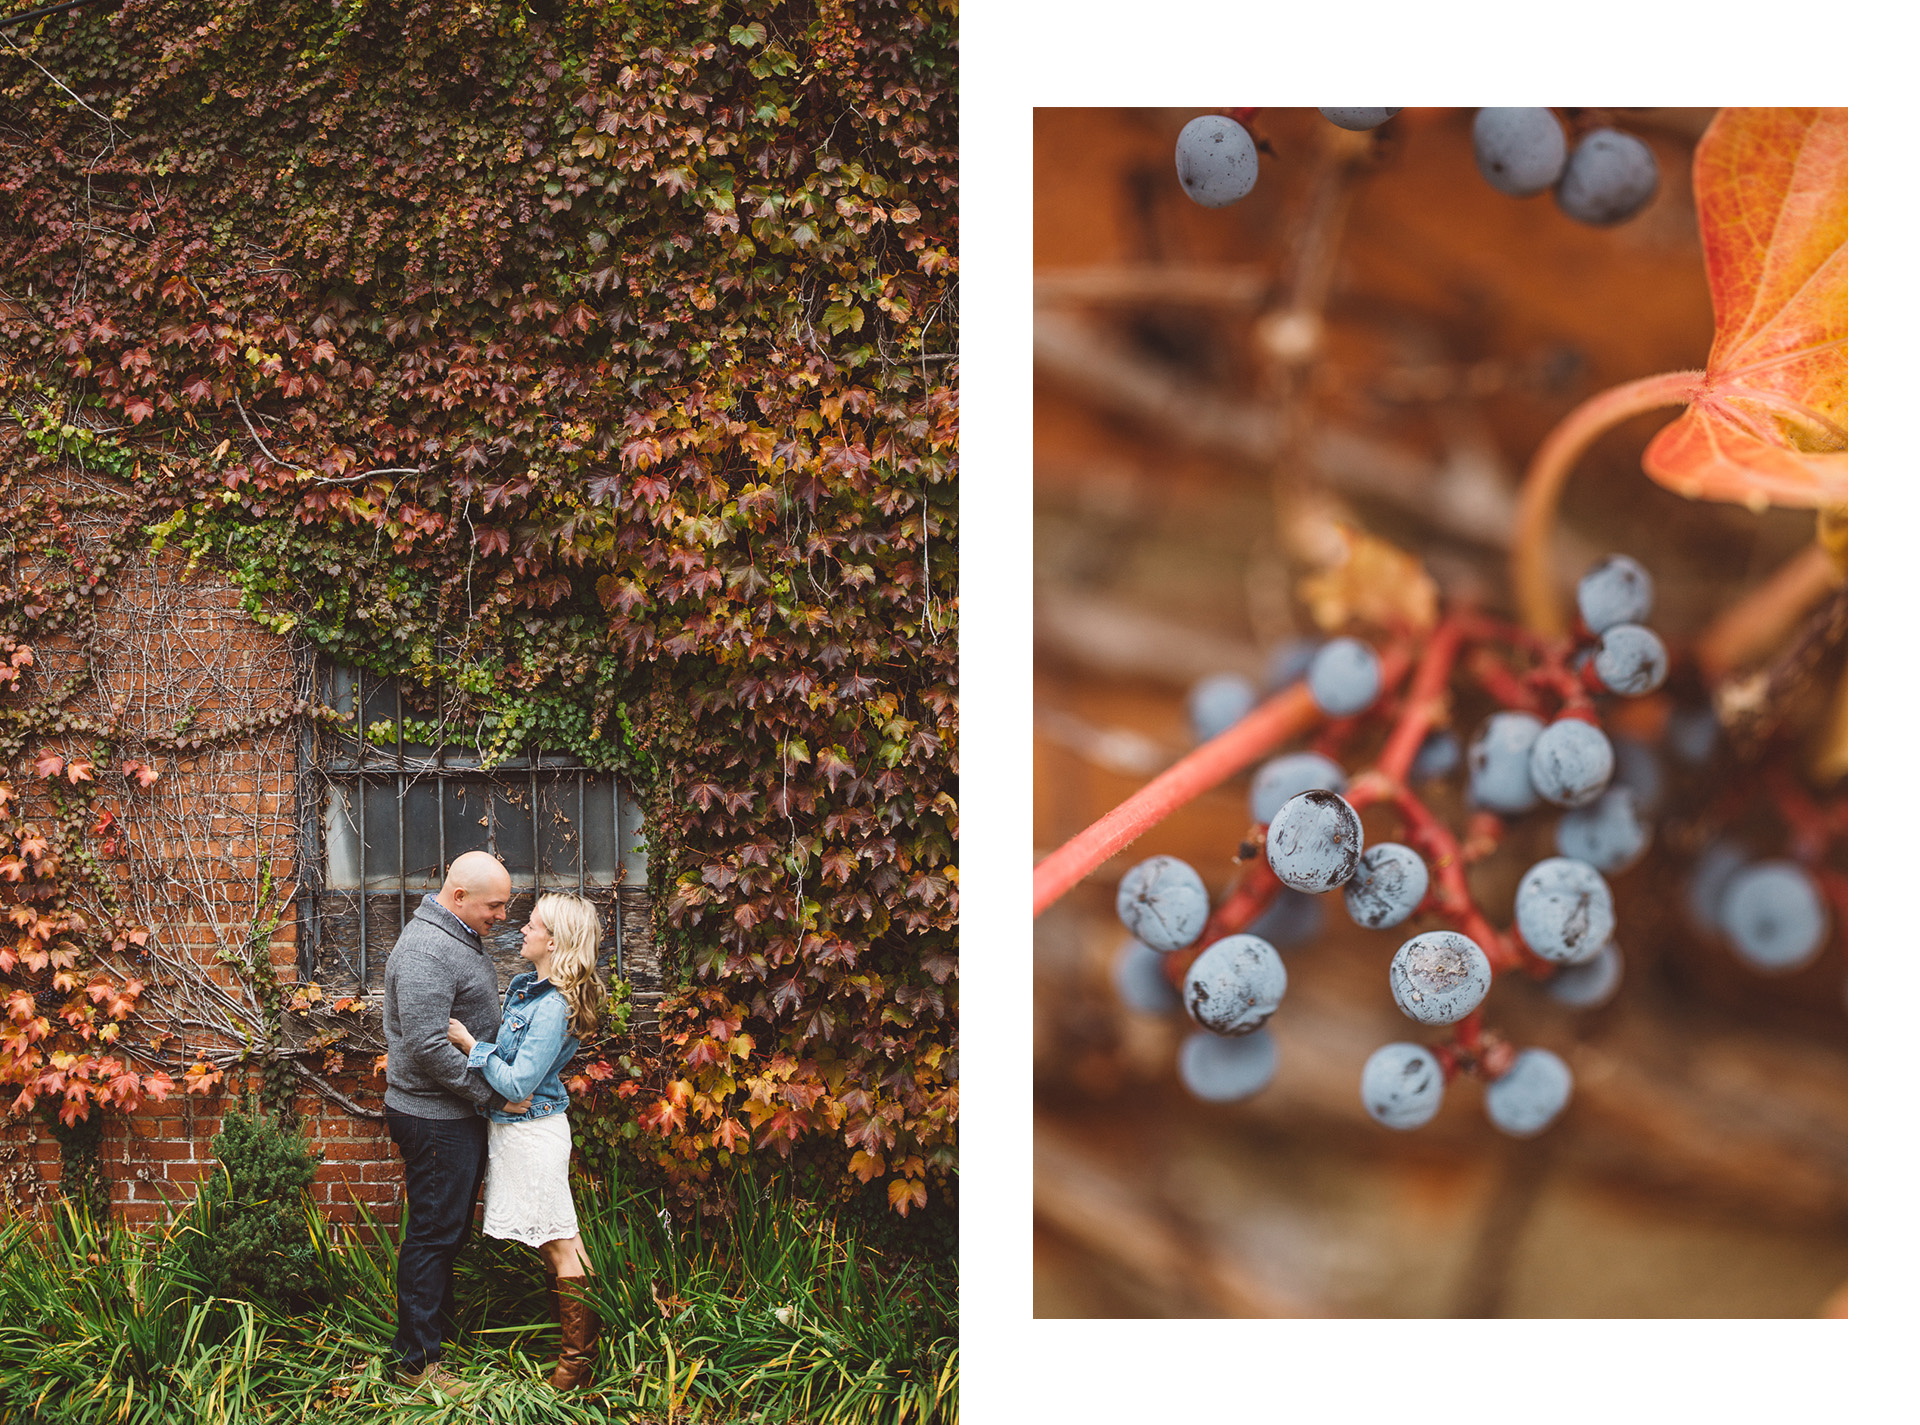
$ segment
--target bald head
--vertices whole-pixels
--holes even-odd
[[[511,886],[509,873],[502,863],[486,852],[476,850],[463,853],[450,864],[437,897],[442,906],[480,935],[485,935],[505,918]]]

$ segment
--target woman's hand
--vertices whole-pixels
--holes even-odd
[[[470,1053],[477,1042],[461,1021],[456,1018],[450,1018],[447,1037],[450,1043],[462,1053]]]

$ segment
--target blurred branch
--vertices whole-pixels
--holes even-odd
[[[1281,422],[1273,409],[1254,401],[1220,396],[1167,365],[1130,350],[1114,335],[1081,315],[1040,311],[1034,316],[1035,373],[1056,381],[1092,404],[1186,445],[1267,470],[1281,453]],[[1323,485],[1345,496],[1378,499],[1415,515],[1443,534],[1493,549],[1505,549],[1511,537],[1516,507],[1513,494],[1484,443],[1463,448],[1439,463],[1411,448],[1320,422],[1308,440],[1312,463]]]
[[[1240,1317],[1303,1317],[1321,1314],[1308,1304],[1284,1298],[1248,1276],[1236,1263],[1225,1260],[1172,1229],[1162,1211],[1144,1197],[1139,1183],[1114,1174],[1040,1119],[1036,1119],[1034,1142],[1034,1202],[1036,1218],[1043,1225],[1136,1278],[1177,1315],[1190,1303],[1206,1314]]]
[[[1176,759],[1177,754],[1153,739],[1131,729],[1099,726],[1064,711],[1042,706],[1036,708],[1036,722],[1040,731],[1053,742],[1092,764],[1125,776],[1152,776]]]
[[[1209,674],[1235,671],[1258,680],[1264,668],[1259,650],[1248,643],[1224,637],[1108,598],[1049,583],[1036,588],[1034,606],[1035,651],[1045,660],[1060,659],[1105,676],[1147,679],[1183,688]]]
[[[1815,542],[1722,612],[1697,640],[1694,651],[1702,671],[1711,682],[1719,680],[1762,657],[1784,642],[1797,626],[1846,581],[1830,552]]]
[[[1272,287],[1271,276],[1259,266],[1186,266],[1115,264],[1034,273],[1034,299],[1037,307],[1083,304],[1139,306],[1162,305],[1220,306],[1255,310]]]
[[[1120,343],[1086,317],[1057,312],[1036,312],[1034,319],[1034,350],[1036,374],[1056,379],[1082,397],[1191,446],[1264,467],[1278,450],[1278,422],[1272,410],[1254,403],[1216,396],[1171,368],[1123,349]]]

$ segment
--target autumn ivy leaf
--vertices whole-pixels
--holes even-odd
[[[1814,507],[1844,504],[1847,497],[1847,134],[1846,109],[1724,109],[1697,144],[1693,182],[1717,330],[1705,373],[1686,414],[1659,433],[1643,455],[1647,475],[1684,495],[1749,504]]]
[[[927,1200],[925,1181],[917,1179],[896,1179],[888,1183],[888,1195],[889,1205],[903,1216],[908,1215],[911,1207],[924,1207]]]
[[[70,782],[74,784],[92,780],[93,765],[90,761],[76,759],[67,765],[66,774]]]
[[[44,752],[35,758],[35,772],[42,778],[51,779],[57,776],[65,764],[65,759],[58,754],[50,752]]]
[[[143,788],[150,787],[159,777],[160,773],[144,762],[138,761],[125,761],[123,765],[123,774]]]

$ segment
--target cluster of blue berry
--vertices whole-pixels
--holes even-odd
[[[1420,1126],[1437,1114],[1447,1082],[1464,1070],[1487,1081],[1486,1112],[1497,1129],[1522,1138],[1544,1130],[1569,1103],[1573,1073],[1550,1049],[1515,1049],[1479,1026],[1479,1011],[1498,973],[1517,969],[1541,978],[1554,999],[1577,1009],[1603,1005],[1619,987],[1623,968],[1608,877],[1631,867],[1648,851],[1664,772],[1647,744],[1601,730],[1595,697],[1652,693],[1667,677],[1667,649],[1650,627],[1653,579],[1637,561],[1616,554],[1597,565],[1579,583],[1580,631],[1564,643],[1531,642],[1538,665],[1509,685],[1539,706],[1549,693],[1560,701],[1554,718],[1511,707],[1488,715],[1466,747],[1430,717],[1468,635],[1491,641],[1505,627],[1458,615],[1431,634],[1415,689],[1393,701],[1377,651],[1354,637],[1283,647],[1268,671],[1269,694],[1303,681],[1318,712],[1335,721],[1390,711],[1396,724],[1378,764],[1354,779],[1323,751],[1292,751],[1261,764],[1250,782],[1249,810],[1265,848],[1218,907],[1194,867],[1162,855],[1131,868],[1121,882],[1116,910],[1132,936],[1115,965],[1116,986],[1129,1006],[1158,1014],[1184,1007],[1196,1027],[1179,1052],[1181,1080],[1198,1098],[1226,1102],[1255,1093],[1275,1077],[1280,1052],[1265,1026],[1288,987],[1280,949],[1312,939],[1324,918],[1317,898],[1337,888],[1355,925],[1385,931],[1425,912],[1447,924],[1406,938],[1388,965],[1388,988],[1398,1008],[1419,1025],[1455,1027],[1452,1041],[1431,1047],[1396,1041],[1374,1052],[1360,1073],[1361,1100],[1371,1117],[1396,1130]],[[1694,883],[1692,909],[1752,963],[1773,969],[1804,962],[1826,937],[1826,915],[1817,884],[1793,861],[1750,862],[1726,844],[1706,856]],[[1465,803],[1493,826],[1547,804],[1561,809],[1553,856],[1535,862],[1519,880],[1509,931],[1494,930],[1466,893],[1460,844],[1425,806],[1415,789],[1463,770]],[[1250,685],[1209,678],[1189,701],[1197,738],[1215,737],[1252,709],[1260,694]],[[1380,802],[1400,811],[1407,841],[1366,842],[1360,812]],[[1698,720],[1685,714],[1670,721],[1676,756],[1700,761]]]
[[[1490,185],[1509,196],[1528,197],[1551,189],[1563,213],[1590,226],[1612,226],[1630,219],[1649,205],[1659,186],[1659,168],[1653,152],[1643,140],[1613,127],[1590,128],[1569,147],[1566,129],[1551,108],[1480,108],[1472,130],[1478,170]],[[1202,206],[1221,207],[1238,201],[1251,192],[1258,174],[1257,146],[1245,127],[1226,115],[1203,115],[1186,124],[1176,143],[1176,171],[1184,191]],[[1319,111],[1331,122],[1348,130],[1370,130],[1399,113],[1399,108],[1323,108]]]

